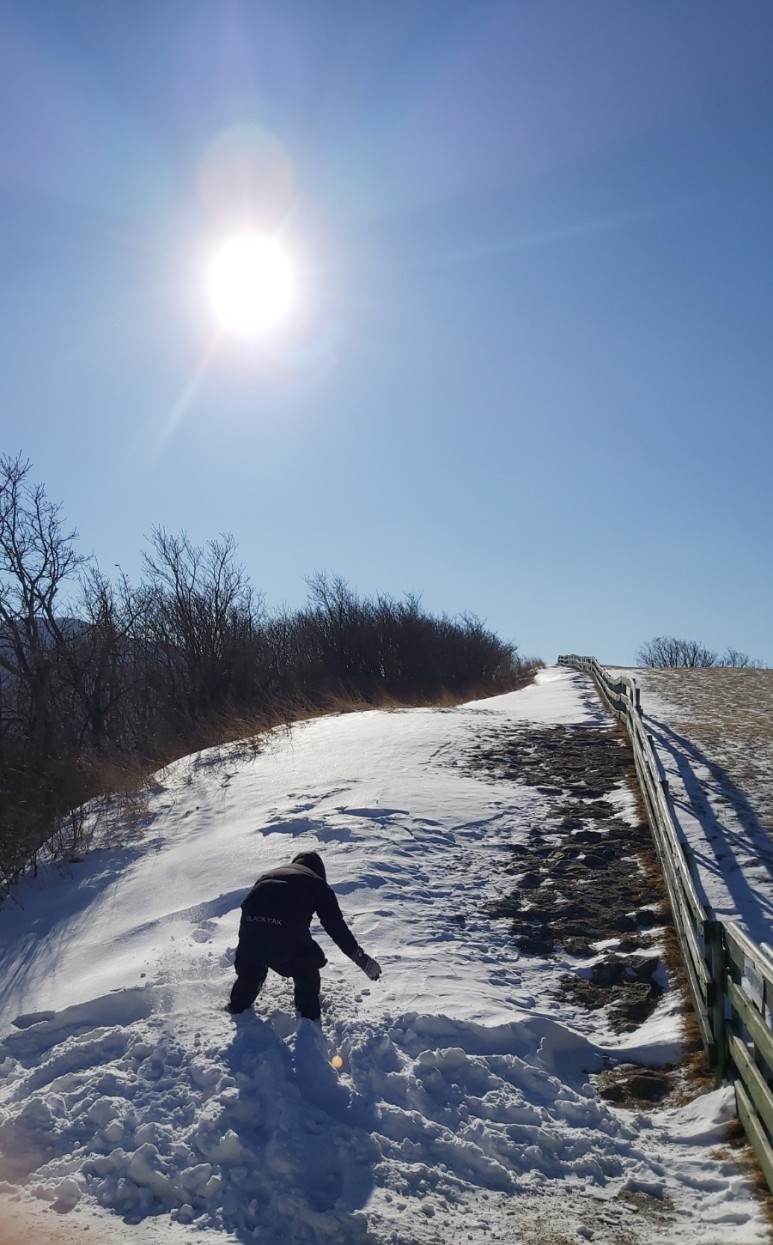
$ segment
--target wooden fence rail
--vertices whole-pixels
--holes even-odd
[[[612,675],[591,656],[563,655],[558,663],[590,674],[605,701],[626,727],[631,740],[638,778],[671,903],[676,931],[687,971],[689,987],[707,1055],[719,1081],[733,1080],[739,1119],[756,1154],[768,1185],[773,1192],[773,951],[767,944],[757,945],[735,922],[718,920],[710,908],[701,902],[694,879],[689,850],[678,830],[670,809],[668,785],[643,722],[639,688],[633,677]]]

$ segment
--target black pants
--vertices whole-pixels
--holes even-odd
[[[230,1010],[235,1013],[241,1012],[252,1006],[265,981],[269,966],[264,963],[239,961],[236,966],[237,979],[233,986],[230,998]],[[281,971],[283,976],[292,976],[294,984],[294,998],[295,1006],[301,1016],[313,1020],[320,1020],[320,988],[321,982],[319,969],[315,967],[304,967],[294,972]]]

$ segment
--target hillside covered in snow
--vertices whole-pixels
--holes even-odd
[[[608,1008],[590,1009],[563,987],[567,974],[590,981],[597,964],[624,945],[625,931],[541,951],[514,938],[511,923],[491,913],[522,878],[517,853],[533,861],[563,850],[555,816],[568,791],[561,782],[482,762],[503,739],[518,757],[565,734],[615,732],[586,678],[567,669],[549,669],[525,690],[451,709],[376,711],[316,719],[265,739],[198,753],[157,774],[141,799],[94,803],[89,812],[90,851],[66,871],[50,866],[22,882],[0,910],[0,1170],[3,1198],[44,1232],[89,1227],[91,1242],[261,1242],[265,1245],[421,1245],[450,1240],[487,1242],[717,1245],[763,1245],[769,1231],[748,1170],[724,1141],[733,1110],[731,1090],[667,1096],[655,1107],[611,1102],[599,1092],[600,1078],[625,1063],[656,1070],[679,1064],[682,1002],[653,942],[650,952],[659,1000],[637,1024],[614,1024]],[[254,1010],[233,1019],[223,1010],[232,982],[240,903],[257,876],[304,850],[317,850],[358,941],[383,964],[383,979],[373,984],[317,930],[330,962],[323,973],[323,1034],[294,1016],[288,983],[271,974]],[[632,790],[619,781],[603,791],[585,790],[585,808],[604,800],[611,825],[638,825]],[[604,854],[603,836],[564,817],[562,837],[572,836],[574,872]]]

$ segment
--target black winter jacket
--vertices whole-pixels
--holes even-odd
[[[364,955],[344,919],[334,892],[312,869],[301,863],[291,863],[268,872],[260,877],[242,904],[236,965],[237,971],[241,962],[261,962],[281,973],[291,975],[297,969],[320,967],[327,962],[323,951],[311,937],[310,924],[315,913],[325,930],[345,955],[357,963]]]

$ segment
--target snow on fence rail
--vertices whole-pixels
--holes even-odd
[[[767,944],[757,945],[735,922],[718,920],[710,908],[701,901],[694,881],[690,849],[679,834],[670,809],[668,785],[657,760],[651,737],[643,724],[640,691],[633,677],[611,675],[592,656],[560,655],[558,663],[590,674],[607,704],[625,724],[631,740],[638,778],[670,899],[693,1002],[708,1057],[719,1082],[729,1076],[733,1080],[738,1114],[770,1188],[773,1192],[773,954]]]

